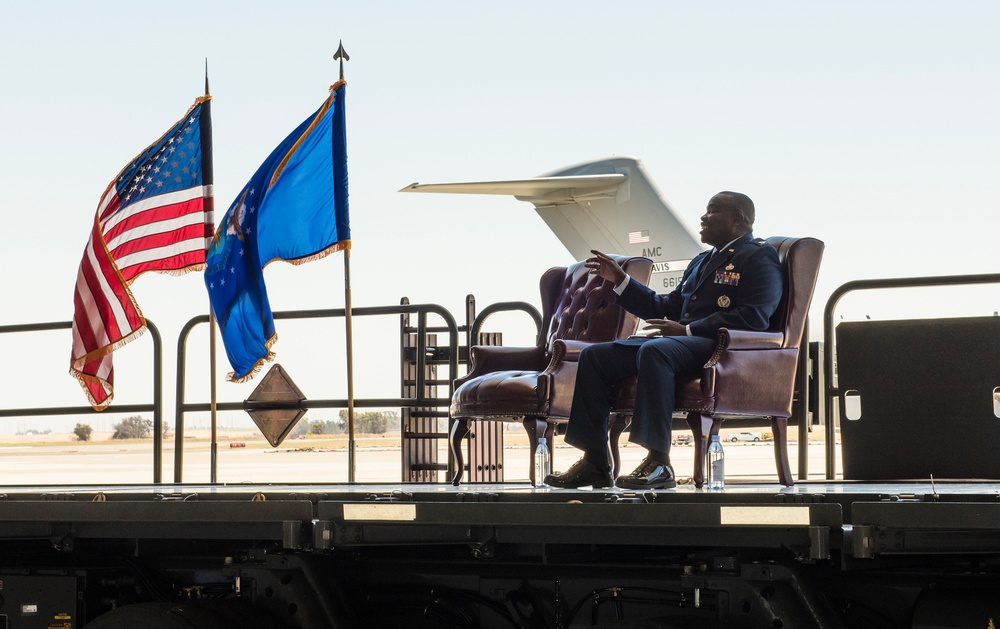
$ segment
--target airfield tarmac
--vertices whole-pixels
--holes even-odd
[[[96,434],[91,442],[74,441],[72,435],[35,435],[30,438],[8,437],[0,444],[0,486],[149,484],[153,479],[153,440],[110,441],[109,435]],[[347,436],[312,436],[302,439],[289,439],[276,448],[272,447],[254,430],[219,431],[217,454],[217,482],[223,484],[265,483],[348,483]],[[401,462],[398,432],[381,435],[359,435],[356,440],[356,483],[399,483],[401,478]],[[772,442],[750,443],[725,443],[727,480],[776,482]],[[187,430],[183,453],[182,483],[207,483],[211,481],[211,460],[210,433],[206,430]],[[527,482],[529,454],[526,435],[510,432],[504,435],[504,482]],[[671,449],[672,462],[680,480],[690,477],[693,461],[694,447],[678,445]],[[808,458],[810,479],[825,479],[824,443],[811,437]],[[557,439],[554,455],[554,470],[564,469],[578,458],[578,451]],[[174,481],[174,441],[169,437],[164,440],[162,482]],[[625,445],[621,451],[623,469],[626,473],[635,467],[646,453],[641,447]],[[793,442],[789,448],[792,470],[797,476],[798,444]],[[447,452],[442,444],[438,460],[447,461]],[[444,473],[439,473],[439,482],[445,482]]]

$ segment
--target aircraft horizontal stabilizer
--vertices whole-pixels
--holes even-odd
[[[540,217],[577,260],[587,259],[593,249],[614,254],[646,256],[655,262],[651,286],[664,293],[676,286],[688,261],[705,248],[668,205],[646,173],[641,161],[631,156],[617,156],[574,165],[539,177],[526,179],[430,184],[415,183],[403,188],[401,192],[422,192],[511,195],[519,200],[532,203]]]
[[[583,198],[592,198],[600,196],[613,197],[618,186],[627,180],[627,175],[620,173],[545,177],[527,179],[429,184],[412,183],[399,191],[404,192],[420,192],[511,195],[523,201],[547,204],[572,203]]]

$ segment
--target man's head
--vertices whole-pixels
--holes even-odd
[[[700,233],[702,242],[718,248],[743,235],[751,232],[755,218],[755,209],[752,200],[747,196],[741,193],[725,191],[717,194],[710,199],[705,213],[701,218],[701,229]]]

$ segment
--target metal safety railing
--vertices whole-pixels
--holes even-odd
[[[411,315],[417,319],[414,351],[411,358],[415,364],[415,396],[394,398],[360,398],[352,401],[354,407],[363,408],[399,407],[404,408],[431,407],[445,407],[449,405],[460,362],[459,333],[470,333],[466,342],[476,339],[486,317],[498,312],[521,310],[530,315],[540,333],[540,315],[531,305],[523,302],[505,302],[487,307],[476,319],[475,323],[460,328],[451,313],[441,306],[433,304],[407,304],[352,309],[352,315],[362,317]],[[147,320],[153,352],[152,361],[152,403],[113,405],[105,413],[151,413],[153,417],[153,484],[163,483],[164,444],[163,377],[163,344],[159,330],[152,321]],[[200,315],[189,320],[178,334],[175,390],[174,483],[183,482],[185,415],[194,412],[211,411],[211,401],[187,401],[187,347],[190,333],[196,326],[209,323],[208,315]],[[448,397],[434,397],[421,393],[434,388],[427,386],[428,361],[441,362],[441,344],[428,348],[429,334],[447,333]],[[0,408],[0,418],[78,415],[95,413],[89,405],[18,408]],[[275,320],[317,319],[346,317],[346,309],[323,309],[319,310],[287,311],[274,313]],[[72,328],[72,321],[0,326],[0,334],[34,333]],[[347,408],[348,399],[303,399],[295,407],[303,410],[326,408]],[[232,402],[216,402],[216,411],[252,410],[257,403],[243,400]],[[445,325],[428,326],[428,315],[439,317]],[[449,460],[448,475],[454,475],[454,461]],[[216,459],[213,455],[212,476],[214,483]]]
[[[855,280],[842,285],[833,292],[826,303],[823,322],[824,326],[824,377],[826,448],[826,478],[833,481],[836,473],[835,400],[839,400],[842,393],[835,381],[836,348],[834,337],[835,330],[834,319],[836,308],[843,297],[851,292],[898,288],[940,287],[1000,283],[1000,274],[979,274],[970,275]]]
[[[542,331],[542,320],[541,315],[536,308],[527,302],[519,301],[511,301],[509,302],[500,302],[490,305],[483,309],[475,319],[470,328],[468,345],[470,346],[478,342],[482,329],[485,324],[487,318],[494,314],[502,312],[523,312],[529,316],[535,324],[536,332],[536,344]]]
[[[449,384],[449,394],[447,398],[428,398],[421,395],[425,389],[427,350],[428,314],[434,314],[443,319],[448,336],[450,383],[457,377],[459,355],[458,344],[458,327],[452,314],[441,306],[433,304],[402,304],[390,306],[353,308],[351,316],[358,317],[411,314],[417,316],[417,345],[415,349],[416,371],[416,396],[407,398],[360,398],[352,401],[354,408],[449,406],[454,384]],[[191,412],[206,412],[211,410],[211,402],[187,402],[186,397],[186,347],[189,334],[195,326],[208,323],[209,319],[206,314],[192,318],[186,323],[178,337],[175,421],[174,482],[182,482],[184,447],[184,414]],[[275,312],[274,319],[314,319],[346,317],[346,310],[342,309],[331,309]],[[304,399],[295,407],[303,410],[326,408],[348,408],[348,399]],[[215,405],[217,411],[248,410],[253,402],[241,401],[237,402],[220,402]],[[449,462],[449,475],[454,473]]]
[[[129,404],[117,405],[105,412],[130,413],[151,412],[153,416],[153,483],[162,483],[163,446],[162,441],[163,432],[162,357],[162,343],[159,331],[152,321],[147,319],[146,323],[153,345],[153,363],[152,367],[153,401],[148,404]],[[46,407],[0,409],[0,417],[26,417],[76,415],[94,412],[91,406],[54,406]],[[0,326],[0,334],[28,333],[67,329],[72,329],[72,321]]]

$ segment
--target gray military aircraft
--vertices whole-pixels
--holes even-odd
[[[529,179],[429,184],[412,183],[401,192],[422,192],[511,195],[519,200],[532,203],[543,220],[577,260],[589,258],[592,248],[610,254],[639,255],[652,259],[654,264],[650,286],[660,293],[668,292],[677,285],[687,264],[705,247],[667,204],[639,159],[631,156],[616,156],[582,163]]]

